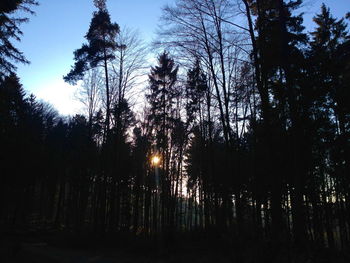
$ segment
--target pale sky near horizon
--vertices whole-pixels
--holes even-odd
[[[61,114],[66,115],[78,113],[81,105],[74,97],[76,88],[69,85],[63,81],[62,77],[68,73],[73,63],[73,51],[79,48],[85,41],[84,36],[88,30],[92,14],[95,9],[91,0],[39,0],[40,5],[33,8],[37,15],[30,17],[29,23],[22,25],[21,28],[24,34],[20,43],[14,43],[24,54],[31,63],[30,65],[18,65],[17,73],[26,91],[52,104]],[[172,4],[173,0],[129,0],[125,1],[108,0],[107,5],[112,21],[118,23],[121,27],[126,26],[132,29],[138,29],[144,41],[149,42],[155,38],[155,34],[161,13],[161,9],[167,2]],[[336,17],[340,18],[350,11],[350,0],[306,0],[302,10],[305,14],[304,21],[308,31],[312,31],[312,17],[318,13],[323,2],[330,7],[332,14]]]

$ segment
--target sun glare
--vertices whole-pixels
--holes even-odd
[[[160,157],[158,155],[154,155],[151,157],[151,161],[152,165],[156,166],[159,165],[160,161]]]

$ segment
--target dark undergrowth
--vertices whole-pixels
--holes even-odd
[[[62,231],[52,230],[28,231],[18,229],[14,231],[2,231],[0,239],[0,262],[105,262],[216,262],[251,263],[279,263],[346,263],[350,262],[350,253],[346,250],[321,248],[309,242],[308,247],[301,248],[293,246],[286,240],[280,242],[266,241],[260,241],[256,238],[238,236],[228,232],[221,234],[216,231],[194,231],[183,233],[170,233],[154,236],[136,235],[120,232],[112,234],[92,234],[87,231],[76,233],[68,230]]]

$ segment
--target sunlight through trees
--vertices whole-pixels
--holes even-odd
[[[83,80],[79,98],[85,105],[86,114],[63,118],[51,107],[25,92],[12,64],[6,60],[13,57],[19,62],[26,62],[21,52],[13,48],[4,51],[0,42],[0,67],[5,68],[0,75],[0,161],[2,181],[0,185],[0,226],[7,229],[32,229],[49,233],[67,233],[79,237],[86,235],[114,240],[150,240],[163,249],[182,242],[186,244],[210,242],[213,248],[216,242],[238,262],[260,262],[260,254],[266,262],[298,262],[298,256],[310,259],[320,249],[345,252],[350,246],[350,88],[350,37],[345,19],[336,19],[324,4],[314,17],[315,29],[308,34],[303,26],[302,0],[236,0],[177,0],[163,8],[160,31],[153,47],[160,51],[152,67],[146,67],[146,47],[135,31],[120,29],[118,24],[111,22],[106,0],[98,0],[86,38],[88,42],[74,52],[75,65],[63,79],[71,83]],[[0,39],[21,35],[16,23],[10,34],[0,26]],[[135,95],[143,100],[145,106],[136,111],[133,103]],[[0,9],[2,18],[9,22],[6,10]],[[35,4],[35,1],[16,1],[20,4]],[[146,84],[139,80],[148,77]]]

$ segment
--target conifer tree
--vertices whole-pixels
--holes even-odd
[[[12,63],[16,62],[28,64],[29,62],[25,57],[22,52],[15,47],[11,41],[11,39],[18,41],[20,41],[23,34],[19,27],[22,23],[28,22],[28,18],[13,17],[14,12],[23,11],[34,15],[34,13],[30,8],[31,5],[39,5],[35,0],[5,0],[0,2],[0,77],[12,73],[16,70],[16,66]]]
[[[81,45],[83,46],[74,52],[74,57],[75,63],[70,72],[64,77],[65,81],[75,84],[77,81],[82,79],[88,69],[94,68],[98,66],[102,66],[104,70],[106,91],[105,90],[106,98],[106,106],[105,129],[105,141],[110,127],[111,107],[108,67],[108,61],[115,59],[114,52],[118,46],[116,42],[116,37],[119,32],[119,25],[111,22],[109,13],[106,7],[106,0],[100,0],[98,1],[93,1],[98,10],[93,13],[93,17],[91,21],[89,30],[85,37],[89,43]]]
[[[149,117],[153,132],[156,139],[154,142],[157,150],[161,155],[161,168],[162,168],[160,177],[161,181],[161,222],[162,227],[165,227],[167,223],[166,212],[171,192],[171,179],[169,175],[170,171],[171,147],[170,149],[171,129],[173,127],[175,114],[174,108],[175,98],[178,94],[176,87],[178,67],[175,65],[174,61],[167,52],[163,52],[158,58],[158,65],[151,68],[151,72],[149,75],[149,94],[147,95],[147,99],[150,105],[150,113]],[[156,221],[154,221],[154,226],[156,227]],[[158,220],[155,217],[154,220]]]

